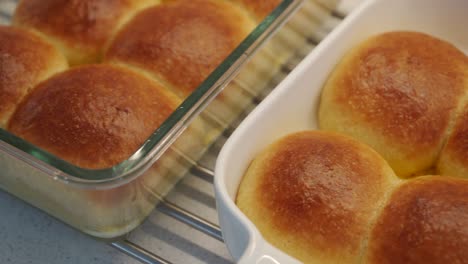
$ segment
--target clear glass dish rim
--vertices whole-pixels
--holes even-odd
[[[258,47],[276,31],[285,21],[288,16],[299,7],[303,0],[283,0],[241,43],[208,77],[169,117],[159,128],[155,130],[139,149],[127,159],[112,167],[98,170],[81,168],[59,158],[14,135],[0,127],[0,151],[20,160],[52,177],[57,180],[83,188],[99,189],[104,188],[112,188],[127,183],[140,175],[160,157],[178,137],[190,123],[221,90],[227,82],[231,80],[240,67],[248,60]]]

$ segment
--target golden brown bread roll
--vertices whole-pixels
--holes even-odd
[[[145,10],[137,15],[119,32],[105,56],[105,61],[121,63],[142,69],[150,73],[154,77],[176,92],[180,96],[185,98],[234,50],[253,28],[254,24],[241,9],[229,2],[217,0],[180,0],[168,2]]]
[[[343,58],[325,85],[319,110],[320,128],[333,131],[297,132],[276,141],[254,159],[241,182],[236,202],[241,211],[253,222],[267,241],[304,263],[368,263],[372,264],[399,263],[468,263],[468,180],[449,176],[468,177],[468,58],[451,44],[428,35],[414,32],[389,32],[371,38],[360,44]],[[383,158],[361,142],[366,143],[382,154],[399,175],[405,177],[420,174],[436,165],[442,176],[423,176],[407,180],[399,180]],[[344,136],[351,135],[353,139]]]
[[[407,177],[428,169],[434,165],[447,135],[449,125],[459,104],[468,87],[468,59],[464,54],[452,45],[444,41],[422,33],[410,32],[389,32],[371,38],[360,44],[345,56],[331,75],[323,90],[319,114],[320,129],[342,132],[370,145],[386,159],[399,176]]]
[[[364,246],[363,242],[376,209],[380,207],[388,190],[398,183],[398,179],[389,166],[375,151],[365,145],[345,136],[317,131],[305,131],[291,134],[276,141],[255,158],[245,175],[239,189],[236,202],[238,206],[257,227],[265,239],[273,245],[305,263],[356,263],[360,256]]]
[[[67,64],[65,58],[50,44],[37,35],[21,29],[7,26],[0,26],[0,127],[5,128],[9,118],[22,98],[38,83],[54,74],[67,68]]]
[[[144,67],[134,72],[139,65],[117,58],[118,65],[96,65],[80,66],[43,81],[22,102],[8,125],[9,131],[60,158],[80,167],[91,169],[108,168],[126,159],[135,152],[155,129],[174,111],[180,100],[162,86],[172,86],[171,80],[182,87],[179,95],[186,96],[238,45],[254,26],[246,11],[228,1],[212,0],[181,1],[177,0],[158,9],[156,17],[149,16],[137,21],[141,27],[140,32],[150,31],[149,35],[130,34],[140,46],[140,38],[160,36],[149,41],[158,41],[153,49],[149,49],[149,59],[143,63],[156,61],[164,74],[169,73],[168,80],[158,77],[156,82],[147,78],[149,70]],[[197,160],[211,141],[222,130],[206,130],[204,126],[193,120],[189,130],[178,138],[157,162],[150,165],[145,159],[135,167],[120,166],[114,167],[108,176],[119,175],[105,182],[106,186],[96,184],[90,189],[82,189],[70,184],[46,177],[42,174],[18,174],[15,166],[9,166],[2,183],[7,189],[44,210],[87,233],[101,237],[113,237],[122,235],[135,227],[151,212],[160,197],[164,196],[180,177],[185,174],[191,159]],[[159,0],[22,0],[15,14],[14,24],[30,31],[50,42],[64,53],[72,65],[100,62],[104,53],[118,31],[138,12],[152,4],[157,5]],[[131,56],[139,54],[144,61],[147,54],[132,53],[143,50],[138,46],[129,50]],[[159,49],[163,50],[160,62],[151,57]],[[122,45],[129,44],[124,31]],[[142,164],[144,171],[140,176],[137,166]],[[144,19],[162,22],[161,27]],[[45,64],[37,63],[38,67],[47,68]],[[91,170],[90,177],[97,174]],[[230,98],[239,99],[231,94]]]
[[[451,132],[447,142],[443,149],[437,165],[438,172],[442,175],[448,175],[458,177],[468,178],[468,102],[464,108],[457,120]]]
[[[253,17],[258,21],[256,22],[260,22],[276,8],[282,1],[280,0],[230,0],[232,1],[240,4],[250,12]]]
[[[124,23],[138,11],[151,5],[159,3],[159,0],[22,0],[19,4],[15,12],[14,19],[14,24],[23,27],[36,30],[44,35],[60,49],[66,56],[72,65],[98,62],[101,58],[105,47],[122,24]]]
[[[407,181],[396,189],[378,219],[372,231],[368,244],[369,246],[366,263],[379,264],[410,263],[414,264],[425,263],[441,264],[452,263],[468,263],[468,180],[435,176],[423,176],[418,178]]]
[[[23,102],[12,117],[8,127],[11,132],[71,163],[81,167],[93,169],[110,167],[126,159],[135,152],[175,109],[179,103],[179,99],[156,82],[128,69],[103,64],[78,67],[55,76],[40,84]]]

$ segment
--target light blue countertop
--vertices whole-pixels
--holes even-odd
[[[111,247],[104,242],[96,240],[75,230],[18,199],[0,190],[0,263],[28,264],[35,263],[61,264],[66,263],[70,264],[87,263],[92,264],[96,263],[103,264],[137,264],[138,262]]]

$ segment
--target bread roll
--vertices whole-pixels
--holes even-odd
[[[332,73],[323,90],[319,112],[319,124],[321,129],[344,133],[370,145],[386,159],[399,176],[406,177],[417,174],[434,166],[441,150],[451,122],[464,94],[468,88],[468,59],[462,52],[452,45],[444,41],[422,33],[412,32],[390,32],[375,36],[361,43],[347,54]]]
[[[254,159],[245,175],[239,189],[236,202],[238,206],[257,227],[263,236],[268,242],[305,263],[356,263],[359,259],[364,246],[363,242],[376,209],[380,207],[386,192],[399,181],[389,166],[378,154],[368,147],[350,138],[336,134],[317,131],[304,131],[292,134],[280,139],[268,147]]]
[[[373,229],[368,243],[369,247],[366,262],[370,264],[389,264],[400,263],[425,264],[468,263],[468,180],[435,176],[424,176],[416,179],[409,180],[403,184],[394,192]]]
[[[37,83],[68,67],[65,59],[55,48],[40,37],[30,32],[17,28],[6,26],[0,26],[0,127],[5,128],[8,120],[21,100]]]
[[[19,4],[14,15],[14,24],[40,32],[56,45],[67,57],[71,65],[97,62],[101,59],[104,48],[122,24],[124,23],[138,11],[151,5],[159,3],[159,0],[22,0]]]
[[[140,13],[121,30],[114,40],[105,56],[105,60],[109,62],[120,63],[143,69],[159,80],[181,97],[185,98],[235,49],[254,27],[254,23],[247,17],[245,13],[233,4],[225,1],[215,0],[178,0],[165,3],[145,10]]]
[[[65,160],[80,167],[92,169],[108,168],[126,159],[135,152],[175,109],[178,105],[180,100],[174,95],[163,88],[160,84],[137,73],[123,68],[103,64],[78,67],[55,76],[40,84],[20,105],[9,123],[9,130],[13,133]]]
[[[463,110],[458,118],[447,142],[443,149],[439,160],[437,165],[438,171],[441,175],[448,175],[458,177],[468,178],[468,101]]]

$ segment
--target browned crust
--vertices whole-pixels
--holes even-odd
[[[319,257],[327,254],[329,262],[338,261],[356,261],[360,254],[362,240],[367,232],[370,220],[384,194],[396,178],[387,163],[372,150],[356,141],[338,134],[315,131],[308,131],[292,134],[276,142],[255,160],[245,177],[254,177],[258,183],[254,190],[247,192],[241,188],[250,188],[241,184],[237,201],[239,206],[244,212],[265,210],[260,218],[248,215],[257,225],[259,221],[270,221],[271,225],[260,231],[267,239],[273,231],[287,236],[294,236],[294,242],[289,240],[290,247],[297,248],[306,255]],[[283,247],[281,241],[269,241],[278,247]],[[289,251],[289,247],[281,249]],[[253,206],[258,209],[247,208]]]
[[[468,180],[431,176],[424,176],[406,182],[393,193],[388,203],[373,229],[369,243],[369,250],[368,263],[411,263],[415,264],[424,263],[444,264],[449,263],[468,263]]]
[[[392,32],[379,35],[370,39],[356,48],[340,67],[342,67],[327,85],[330,89],[334,89],[334,103],[342,112],[352,116],[359,123],[365,124],[378,133],[385,136],[387,143],[403,149],[411,156],[440,147],[453,112],[457,107],[459,99],[466,89],[468,63],[464,54],[449,43],[421,33],[411,32]]]
[[[461,115],[459,116],[450,136],[448,141],[443,151],[442,155],[447,155],[453,162],[457,163],[466,168],[465,172],[468,171],[468,104],[466,104],[465,108]],[[468,177],[468,175],[455,175],[453,176]]]
[[[126,159],[137,150],[150,135],[175,109],[179,102],[174,95],[169,94],[159,84],[131,71],[108,65],[91,65],[73,69],[56,76],[40,84],[25,100],[18,108],[9,125],[9,130],[13,133],[48,151],[57,156],[78,166],[93,169],[110,167]]]
[[[245,38],[252,28],[249,19],[232,4],[223,1],[205,0],[182,0],[168,2],[141,12],[121,30],[111,45],[106,55],[106,60],[127,63],[143,68],[170,85],[182,97],[189,95],[237,46]]]
[[[21,29],[5,26],[0,26],[0,127],[5,127],[7,121],[19,102],[23,97],[30,90],[39,82],[46,78],[51,74],[66,68],[66,63],[65,59],[54,47],[43,40],[39,37],[31,33]]]
[[[64,46],[81,53],[90,53],[89,57],[96,57],[92,62],[96,62],[103,50],[105,44],[113,35],[122,18],[144,3],[148,2],[148,0],[22,0],[17,7],[14,17],[14,23],[23,27],[34,29],[41,32],[45,35],[62,41]]]

